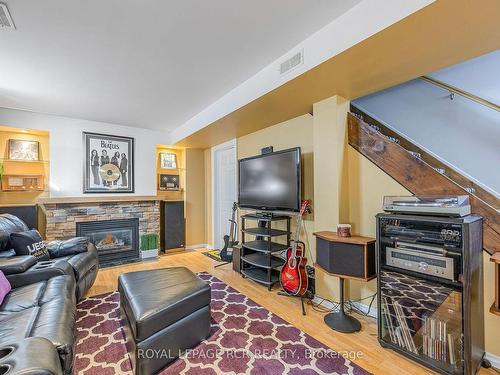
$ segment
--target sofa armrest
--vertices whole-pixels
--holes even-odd
[[[27,285],[47,280],[53,277],[63,275],[70,275],[74,280],[74,273],[70,264],[63,260],[54,260],[50,261],[43,261],[38,263],[34,266],[29,268],[26,272],[16,274],[6,275],[13,289],[14,288],[18,288]]]
[[[87,251],[83,253],[79,253],[67,259],[68,263],[73,267],[77,280],[79,280],[85,276],[91,269],[98,268],[98,255],[97,250],[94,244],[90,243],[89,242]]]
[[[6,276],[10,275],[19,274],[27,271],[31,267],[37,263],[36,257],[29,255],[24,256],[16,256],[5,258],[0,258],[0,269]]]
[[[31,337],[12,343],[0,344],[0,369],[7,370],[7,374],[40,375],[62,375],[63,373],[58,353],[52,342],[47,339],[39,337]]]
[[[55,240],[47,243],[47,248],[51,259],[75,255],[84,252],[88,251],[88,239],[84,237],[76,237],[66,240]]]

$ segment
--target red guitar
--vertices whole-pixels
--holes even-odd
[[[305,268],[307,263],[307,260],[304,253],[305,249],[305,244],[299,240],[303,222],[303,217],[308,210],[310,204],[308,200],[303,200],[297,220],[297,226],[295,236],[291,247],[288,248],[286,256],[287,260],[282,269],[280,275],[280,281],[282,289],[289,295],[303,295],[307,291],[308,285],[308,276]]]

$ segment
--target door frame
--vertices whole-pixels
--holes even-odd
[[[235,152],[235,196],[234,198],[237,202],[238,194],[238,158],[237,139],[235,138],[228,141],[218,145],[212,147],[211,150],[211,227],[212,239],[210,247],[215,248],[215,226],[216,228],[215,222],[216,192],[216,188],[215,177],[216,173],[215,156],[217,152],[232,148],[234,148]]]

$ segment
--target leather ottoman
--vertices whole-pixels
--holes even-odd
[[[121,309],[126,319],[125,329],[127,338],[127,347],[131,355],[135,374],[142,375],[149,375],[158,372],[175,359],[185,350],[193,347],[203,340],[208,337],[210,329],[210,286],[185,267],[174,267],[161,269],[132,272],[119,275],[118,288],[120,293]]]

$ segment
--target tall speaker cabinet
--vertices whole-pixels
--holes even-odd
[[[184,201],[163,201],[161,208],[161,250],[166,251],[172,249],[185,248],[185,228],[184,205]]]

